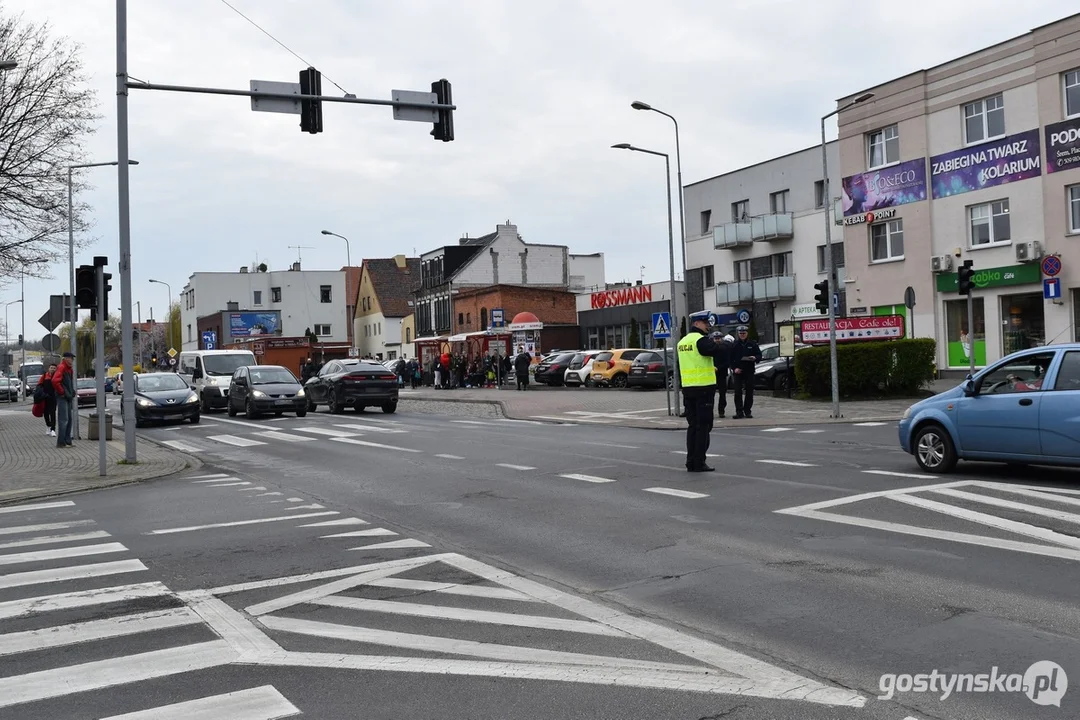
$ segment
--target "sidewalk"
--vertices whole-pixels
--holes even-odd
[[[459,403],[488,403],[497,405],[505,417],[518,420],[535,420],[551,422],[600,424],[655,429],[686,429],[686,419],[668,416],[665,390],[554,388],[532,384],[526,392],[516,391],[511,385],[500,389],[472,389],[436,390],[431,388],[403,389],[400,396],[403,401]],[[774,398],[771,392],[759,391],[755,396],[752,419],[733,420],[734,409],[732,394],[728,391],[727,418],[715,420],[715,427],[745,427],[854,422],[894,422],[899,420],[905,410],[919,399],[897,399],[841,402],[841,419],[832,421],[830,402]]]
[[[62,450],[56,448],[55,439],[46,435],[44,422],[31,414],[29,405],[0,408],[0,504],[33,498],[107,487],[166,476],[202,464],[197,459],[141,439],[137,446],[138,463],[133,465],[119,463],[125,456],[122,429],[114,428],[113,440],[107,443],[107,476],[99,477],[99,457],[98,442],[85,440],[88,435],[87,412],[80,413],[82,440],[74,440],[74,447]]]

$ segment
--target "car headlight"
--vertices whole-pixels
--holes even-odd
[[[191,393],[185,402],[187,404],[199,402],[199,398],[197,394]]]
[[[144,407],[152,407],[156,404],[154,402],[148,399],[144,398],[137,398],[137,405]]]
[[[303,397],[305,396],[305,392],[303,388],[301,388],[296,392],[296,397]]]
[[[907,419],[912,415],[913,409],[914,406],[909,406],[904,412],[902,416],[902,419],[906,420]]]
[[[259,390],[252,390],[251,394],[253,398],[254,397],[259,398],[263,398],[267,397],[265,393]]]

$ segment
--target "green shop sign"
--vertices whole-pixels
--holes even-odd
[[[984,288],[1008,286],[1041,283],[1042,276],[1039,264],[1034,263],[976,270],[973,280],[975,287],[980,289]],[[958,277],[956,273],[937,274],[937,290],[942,293],[957,292],[958,288]]]

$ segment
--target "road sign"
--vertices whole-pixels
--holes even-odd
[[[395,105],[393,109],[393,116],[395,120],[414,121],[433,123],[438,120],[436,109],[427,109],[419,107],[404,107]],[[437,104],[438,100],[435,92],[392,90],[392,100],[396,102],[425,103]]]
[[[175,359],[175,358],[178,353],[175,349],[170,347],[167,353],[169,357]]]
[[[50,352],[54,352],[59,349],[61,340],[58,335],[51,333],[41,338],[42,345],[45,351]]]
[[[175,366],[177,362],[175,358],[170,358],[168,362],[169,366]]]
[[[909,309],[913,309],[916,304],[916,297],[914,289],[915,288],[908,286],[905,291],[905,298],[904,302],[905,306]]]
[[[257,342],[253,344],[253,353],[257,356],[261,356],[265,354],[265,342]]]
[[[666,312],[658,312],[652,314],[652,334],[655,339],[669,339],[671,336],[671,320],[670,313]]]
[[[493,308],[491,312],[491,328],[500,328],[505,326],[505,314],[503,308]]]
[[[301,105],[300,100],[293,100],[281,98],[251,97],[251,111],[259,111],[292,114],[301,114]],[[299,83],[250,80],[250,88],[252,92],[299,95],[301,90]]]
[[[1055,277],[1043,279],[1043,297],[1048,300],[1053,299],[1061,298],[1061,288],[1060,279]]]
[[[1041,265],[1042,273],[1045,275],[1052,277],[1056,276],[1061,272],[1062,266],[1060,258],[1051,255],[1043,258]]]
[[[204,331],[202,334],[203,349],[208,350],[214,350],[216,347],[216,331]]]
[[[742,324],[746,324],[750,322],[751,318],[751,314],[748,310],[742,309],[737,312],[737,318],[738,322]]]

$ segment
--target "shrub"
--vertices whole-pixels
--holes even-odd
[[[837,351],[839,389],[841,396],[913,395],[934,379],[934,365],[937,342],[928,338],[912,339],[838,344]],[[795,354],[795,373],[801,395],[812,397],[829,397],[831,393],[830,359],[828,345],[801,350]]]

